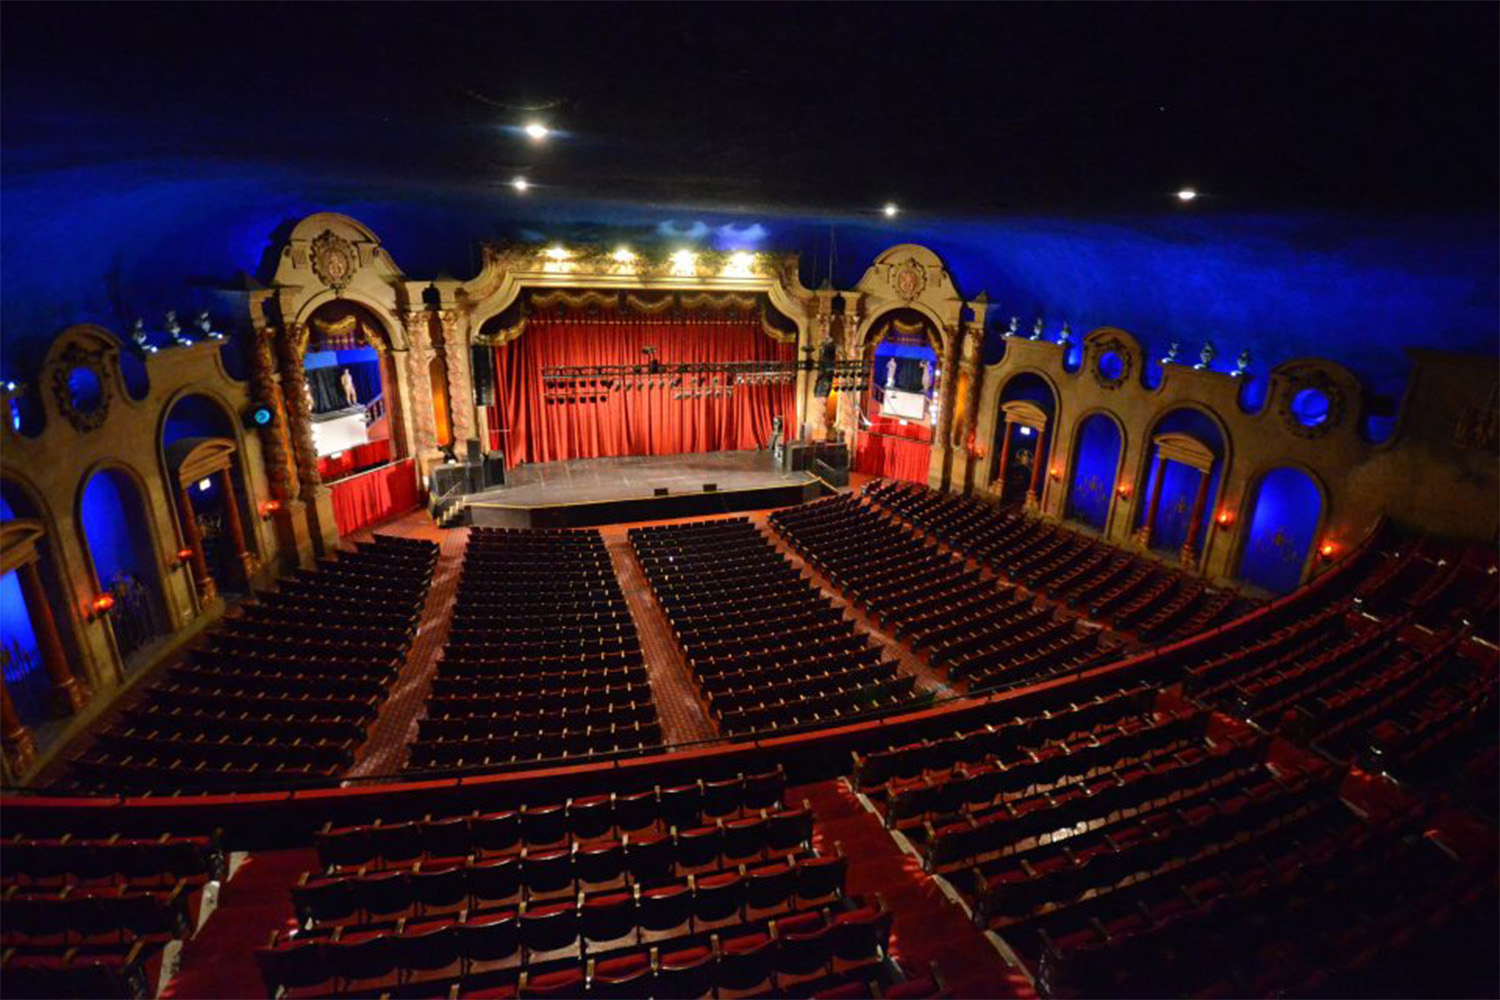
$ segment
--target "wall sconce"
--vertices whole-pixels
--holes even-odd
[[[185,547],[176,551],[177,563],[178,567],[188,564],[194,554],[193,549]]]
[[[1324,542],[1318,551],[1323,560],[1328,560],[1333,558],[1337,551],[1337,547],[1335,543],[1331,542]]]
[[[1121,500],[1128,500],[1131,494],[1131,486],[1127,483],[1122,483],[1117,488],[1117,494]]]
[[[1233,524],[1234,518],[1233,513],[1227,510],[1223,510],[1217,516],[1215,520],[1220,529],[1227,529]]]
[[[1049,469],[1050,478],[1054,480],[1060,480],[1062,473],[1061,468],[1057,466],[1054,466]]]
[[[107,614],[115,605],[115,599],[113,594],[107,592],[97,595],[90,606],[89,613],[85,616],[91,623]]]
[[[281,509],[282,505],[280,501],[276,499],[270,499],[263,502],[260,506],[261,515],[263,519],[268,519]]]

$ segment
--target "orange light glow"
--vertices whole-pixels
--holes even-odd
[[[1333,556],[1336,551],[1336,547],[1334,543],[1328,542],[1323,544],[1320,550],[1321,555],[1325,558]]]
[[[185,548],[178,550],[177,555],[179,560],[186,561],[192,557],[194,551],[190,548]]]
[[[1227,527],[1233,523],[1233,514],[1229,511],[1225,510],[1220,512],[1217,517],[1217,523],[1222,527]]]
[[[93,603],[93,609],[97,612],[105,612],[113,608],[115,604],[115,599],[113,595],[109,593],[105,593],[96,597]]]

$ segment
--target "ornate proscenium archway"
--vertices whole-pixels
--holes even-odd
[[[861,473],[925,483],[929,477],[932,447],[944,392],[944,383],[952,374],[942,370],[941,335],[928,316],[921,311],[897,309],[880,316],[864,343],[860,370],[869,372],[868,388],[861,392],[847,392],[851,401],[857,401],[854,468]]]

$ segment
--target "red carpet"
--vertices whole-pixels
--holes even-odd
[[[1031,984],[1019,971],[1011,969],[959,907],[951,903],[915,858],[902,852],[884,829],[878,817],[866,811],[843,782],[831,781],[789,789],[788,800],[808,799],[816,818],[815,839],[820,849],[831,850],[833,842],[839,842],[850,862],[846,891],[855,895],[879,892],[895,915],[891,947],[892,955],[910,975],[920,975],[934,961],[957,998],[1035,998]]]
[[[308,849],[259,852],[250,856],[231,879],[222,886],[218,907],[197,935],[184,946],[178,972],[160,996],[164,998],[249,998],[265,996],[265,989],[252,955],[254,950],[267,942],[272,931],[292,926],[295,921],[289,889],[303,872],[317,868],[317,852]]]

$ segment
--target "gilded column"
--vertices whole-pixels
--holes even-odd
[[[1184,543],[1180,553],[1180,562],[1185,566],[1196,566],[1197,558],[1195,547],[1206,503],[1211,473],[1211,470],[1199,470],[1200,480],[1195,497]]]
[[[305,326],[301,324],[287,323],[279,340],[280,382],[287,413],[288,435],[292,444],[300,488],[298,499],[307,504],[315,504],[321,482],[312,432],[312,403],[304,372]]]
[[[1153,525],[1157,512],[1163,485],[1165,460],[1158,451],[1153,460],[1152,469],[1152,484],[1143,522],[1136,534],[1136,540],[1145,548],[1149,548],[1153,532]]]
[[[54,692],[70,713],[75,713],[87,704],[91,692],[85,683],[74,676],[67,664],[67,658],[39,572],[37,563],[33,560],[20,567],[18,574],[25,606],[34,631],[40,653]]]
[[[831,315],[826,311],[819,314],[817,318],[817,338],[811,358],[815,367],[807,395],[808,405],[805,421],[810,437],[816,441],[824,440],[828,431],[827,410],[827,398],[817,396],[817,383],[819,379],[819,373],[816,369],[821,357],[823,346],[832,340]]]
[[[456,450],[461,450],[464,441],[477,437],[476,407],[472,387],[471,358],[466,338],[461,336],[462,312],[450,309],[436,313],[442,325],[448,384],[449,407]]]
[[[1044,451],[1046,444],[1047,428],[1042,428],[1037,430],[1037,441],[1034,447],[1033,454],[1031,476],[1025,503],[1028,508],[1034,508],[1040,506],[1040,493],[1039,484],[1044,463]]]
[[[957,327],[950,327],[943,331],[944,352],[941,361],[942,370],[939,398],[939,421],[932,445],[932,456],[929,472],[929,486],[935,489],[946,489],[949,483],[951,456],[950,442],[954,420],[954,411],[958,385],[957,371],[960,354],[960,337]]]
[[[37,750],[33,737],[27,728],[21,724],[4,681],[0,678],[0,744],[11,763],[14,774],[18,777],[26,771],[36,756]]]
[[[997,499],[1003,500],[1006,479],[1013,426],[1011,419],[1007,414],[1003,422],[1003,434],[1001,448],[998,463],[998,471],[995,481],[999,485],[996,493]]]
[[[272,496],[283,504],[294,497],[296,490],[295,471],[289,459],[286,410],[277,378],[277,365],[275,353],[275,330],[268,327],[253,331],[254,342],[251,363],[251,387],[256,402],[270,409],[275,416],[271,424],[260,428],[259,432]]]
[[[207,567],[202,540],[187,486],[178,486],[178,501],[185,546],[190,552],[189,563],[202,607],[209,604],[216,598],[216,584]]]
[[[412,411],[409,422],[414,440],[414,455],[420,460],[422,456],[435,451],[437,447],[436,426],[429,368],[433,352],[430,331],[430,312],[412,312],[404,317],[408,343],[407,357],[408,383]]]
[[[227,467],[217,473],[224,498],[225,524],[236,556],[243,567],[245,581],[248,586],[260,563],[254,554],[249,550],[231,472]]]

